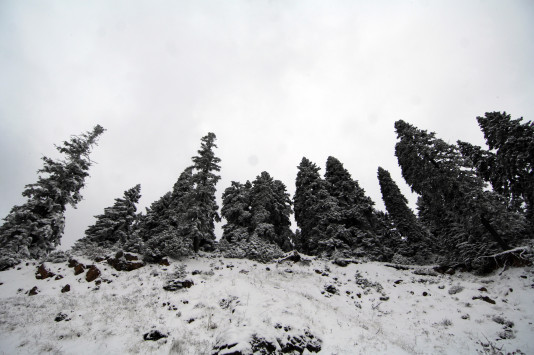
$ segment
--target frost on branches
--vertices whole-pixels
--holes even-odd
[[[84,186],[85,178],[89,176],[88,171],[92,163],[89,157],[92,146],[96,144],[98,138],[105,130],[98,124],[94,129],[79,136],[74,136],[60,146],[55,147],[65,158],[55,160],[48,157],[43,157],[43,168],[38,170],[39,177],[37,182],[26,186],[22,194],[28,200],[22,205],[13,207],[0,228],[0,269],[2,270],[17,264],[21,258],[39,258],[47,254],[60,244],[60,240],[64,230],[65,211],[68,203],[74,207],[82,198],[80,191]]]

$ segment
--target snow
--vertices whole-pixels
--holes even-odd
[[[486,277],[480,277],[467,273],[428,275],[427,268],[413,266],[408,270],[398,270],[376,262],[337,266],[326,260],[315,259],[309,264],[287,262],[263,264],[247,260],[199,257],[172,262],[170,266],[150,265],[130,272],[116,271],[104,262],[94,263],[103,273],[99,279],[112,281],[97,285],[85,281],[85,274],[75,275],[66,263],[46,264],[50,271],[65,277],[59,280],[52,278],[37,280],[34,275],[39,264],[32,262],[0,273],[0,354],[32,354],[36,353],[91,354],[146,353],[211,354],[216,346],[235,344],[227,353],[239,350],[246,354],[251,351],[250,341],[254,334],[278,346],[276,339],[303,334],[307,331],[322,340],[322,354],[464,354],[483,353],[493,346],[506,353],[520,350],[528,355],[534,353],[534,299],[533,295],[534,271],[531,267],[502,270]],[[185,279],[194,280],[192,288],[169,292],[162,288],[184,264],[186,269]],[[142,336],[152,330],[157,330],[169,336],[157,341],[145,341]],[[494,319],[514,322],[508,333],[508,339],[500,339],[506,327]],[[41,292],[31,297],[25,293],[36,285]],[[70,320],[54,321],[59,312],[66,314]],[[332,285],[339,291],[335,294],[324,291],[327,285]],[[473,297],[486,296],[495,301],[495,305]],[[71,292],[60,293],[65,284],[71,285]],[[456,293],[450,294],[449,289],[457,286]],[[80,263],[93,264],[87,260],[77,259]]]

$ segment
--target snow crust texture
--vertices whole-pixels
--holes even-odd
[[[168,265],[148,265],[132,271],[117,271],[105,262],[78,261],[85,265],[94,265],[101,273],[90,283],[83,272],[77,275],[66,263],[46,263],[35,277],[40,264],[29,262],[0,273],[0,354],[30,354],[43,353],[66,354],[258,354],[278,353],[301,354],[466,354],[502,353],[534,354],[534,270],[530,268],[507,269],[482,278],[465,272],[452,275],[438,274],[427,268],[411,267],[400,270],[378,262],[340,266],[318,258],[307,262],[258,263],[251,260],[198,257],[172,262]],[[170,291],[163,289],[168,284],[187,285]],[[45,271],[54,276],[43,278]]]

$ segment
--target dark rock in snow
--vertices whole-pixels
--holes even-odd
[[[41,264],[38,268],[35,275],[36,279],[44,279],[52,277],[56,275],[47,269],[44,264]]]
[[[167,285],[163,286],[163,289],[167,291],[176,291],[185,288],[189,288],[195,284],[192,280],[182,280],[184,281],[178,280],[168,280]]]
[[[166,338],[169,336],[166,334],[164,334],[157,330],[153,330],[143,335],[143,339],[146,341],[156,341],[162,338]]]
[[[74,266],[74,274],[77,275],[82,274],[85,270],[85,268],[83,264],[76,264],[78,265]]]
[[[482,300],[491,304],[496,304],[496,302],[492,299],[487,296],[475,296],[471,299],[475,300],[478,299]]]
[[[334,264],[343,267],[345,267],[352,263],[357,263],[355,260],[351,259],[346,259],[338,258],[333,261]]]
[[[54,319],[54,321],[58,322],[63,321],[68,321],[71,319],[67,317],[69,316],[68,315],[60,312]]]
[[[128,261],[135,261],[139,260],[138,256],[133,255],[128,253],[124,253],[124,258]]]
[[[487,288],[486,287],[482,287],[478,289],[480,292],[487,292]]]
[[[164,258],[160,260],[159,260],[158,264],[164,266],[170,266],[170,264],[168,260],[169,259]]]
[[[29,293],[29,296],[37,295],[39,292],[39,290],[37,286],[35,286],[29,291],[28,295]]]
[[[93,260],[96,262],[101,262],[107,260],[103,257],[99,256],[100,257],[97,257]]]
[[[61,290],[62,293],[65,293],[70,291],[70,285],[68,284],[64,286]]]
[[[197,270],[193,270],[195,271],[192,271],[192,275],[196,275],[201,274],[201,271]]]
[[[73,268],[80,264],[77,260],[73,259],[69,259],[68,263],[68,267],[71,268]]]
[[[94,265],[91,265],[89,269],[86,274],[86,280],[87,282],[91,282],[98,278],[101,274],[100,270]]]
[[[327,291],[329,293],[334,294],[338,294],[338,292],[337,288],[333,285],[329,285],[325,286],[325,291]]]
[[[56,280],[60,280],[64,278],[62,275],[57,275],[55,279]]]
[[[142,267],[146,265],[142,261],[128,260],[126,255],[129,255],[130,260],[133,255],[119,251],[114,258],[111,257],[107,259],[108,264],[118,271],[132,271]]]
[[[250,343],[254,354],[258,353],[261,354],[272,354],[277,350],[277,346],[276,345],[261,337],[259,337],[255,334],[254,334]]]

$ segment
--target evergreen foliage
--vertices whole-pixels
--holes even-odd
[[[89,176],[88,170],[92,164],[89,155],[98,138],[105,130],[98,124],[94,129],[81,135],[72,137],[56,148],[65,158],[56,160],[48,157],[42,157],[44,163],[43,168],[38,170],[39,175],[37,183],[26,185],[22,195],[29,199],[22,205],[14,207],[5,219],[5,223],[0,228],[0,243],[3,257],[11,255],[13,260],[29,257],[36,258],[42,257],[54,249],[60,242],[64,229],[65,210],[68,203],[74,208],[78,202],[82,200],[81,190],[84,186],[85,178]]]
[[[260,249],[266,250],[271,257],[280,256],[283,251],[287,251],[292,249],[291,241],[293,234],[290,228],[290,216],[292,212],[290,198],[286,191],[285,185],[280,180],[275,180],[266,172],[262,172],[251,184],[248,180],[246,184],[235,182],[223,192],[223,207],[221,211],[227,222],[223,227],[224,233],[219,248],[224,251],[226,255],[231,255],[235,257],[245,257],[259,260]],[[235,252],[230,252],[233,246]]]
[[[451,145],[436,137],[434,133],[419,129],[403,121],[396,121],[395,126],[399,140],[396,145],[395,152],[405,180],[420,197],[418,204],[421,218],[435,235],[439,236],[441,251],[450,260],[462,262],[475,267],[483,255],[488,255],[500,249],[507,249],[518,237],[519,231],[523,229],[524,223],[519,215],[507,211],[505,202],[496,194],[486,189],[483,181],[476,173],[469,160],[462,156],[457,146]]]
[[[275,180],[266,172],[262,172],[253,182],[251,192],[251,200],[252,216],[251,221],[253,232],[260,237],[270,242],[276,243],[282,250],[287,251],[291,250],[292,246],[290,240],[292,233],[290,229],[290,216],[293,212],[291,207],[292,203],[289,195],[286,191],[286,186],[279,180]]]
[[[399,233],[402,239],[398,244],[399,248],[398,252],[402,255],[408,257],[415,257],[419,259],[424,258],[428,252],[430,240],[429,234],[419,221],[408,205],[408,201],[402,193],[388,171],[380,167],[378,169],[378,176],[382,197],[389,217]]]
[[[142,218],[139,224],[139,238],[145,242],[143,253],[148,260],[156,260],[165,256],[178,257],[190,255],[194,252],[193,237],[191,234],[192,224],[187,207],[186,202],[191,200],[194,189],[192,178],[193,167],[187,167],[180,175],[176,183],[174,184],[172,192],[168,192],[157,201],[153,203]]]
[[[209,133],[201,139],[201,146],[197,156],[192,157],[193,165],[184,170],[175,184],[172,191],[166,194],[148,208],[146,215],[142,216],[140,220],[137,240],[143,242],[143,252],[146,258],[155,260],[164,256],[178,257],[190,255],[196,252],[201,248],[208,250],[213,249],[215,237],[214,230],[214,223],[220,220],[215,195],[216,189],[215,185],[221,178],[215,173],[220,171],[220,160],[214,153],[216,135]],[[140,243],[136,243],[135,248]]]
[[[201,139],[201,148],[198,152],[198,156],[192,157],[194,171],[192,178],[194,189],[190,199],[187,199],[185,204],[188,211],[189,220],[193,222],[191,233],[193,235],[194,249],[196,251],[205,244],[212,245],[215,239],[214,228],[214,223],[220,221],[221,219],[218,213],[218,207],[215,196],[216,190],[216,185],[221,177],[215,173],[220,171],[220,158],[216,157],[213,150],[217,147],[215,143],[216,138],[215,133],[210,133]]]
[[[134,224],[137,218],[136,212],[137,210],[136,206],[141,196],[140,191],[142,186],[138,185],[124,192],[123,198],[116,198],[113,206],[105,208],[103,214],[96,216],[96,223],[88,228],[85,232],[85,237],[76,242],[74,249],[82,249],[91,245],[97,246],[105,249],[113,246],[117,246],[121,247],[131,240],[134,230]]]
[[[529,121],[522,124],[522,118],[513,119],[505,112],[491,112],[482,117],[477,117],[477,120],[486,140],[489,151],[462,141],[458,143],[463,154],[470,159],[484,180],[490,182],[494,191],[506,197],[511,208],[521,211],[525,206],[526,214],[532,226],[534,222],[534,124]]]
[[[325,183],[319,173],[320,168],[314,163],[303,157],[298,167],[298,171],[296,181],[296,189],[294,199],[294,205],[295,219],[300,231],[299,245],[301,249],[299,251],[309,255],[316,255],[320,252],[319,247],[319,242],[328,225],[325,217],[334,207],[334,202],[327,191]]]
[[[222,196],[222,202],[223,206],[221,210],[222,217],[227,221],[223,227],[223,234],[222,239],[232,243],[242,240],[247,240],[252,230],[252,217],[251,194],[252,184],[248,181],[244,184],[233,181],[230,186],[224,192]]]

